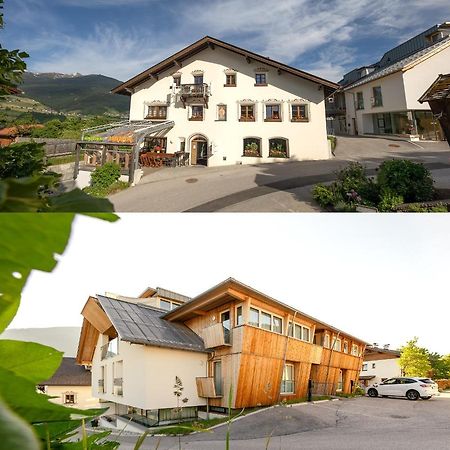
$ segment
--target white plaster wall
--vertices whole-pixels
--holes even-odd
[[[441,74],[450,73],[450,41],[449,41],[446,48],[438,53],[435,54],[419,64],[408,70],[403,75],[404,79],[407,107],[408,109],[431,110],[428,103],[419,104],[418,100],[438,77]]]
[[[380,113],[400,111],[405,111],[407,107],[403,77],[401,72],[397,72],[387,76],[370,82],[346,91],[346,102],[347,111],[350,111],[350,120],[354,117],[356,117],[359,134],[373,133],[373,123],[371,117],[366,115]],[[381,86],[383,105],[379,107],[373,107],[370,100],[373,96],[373,87]],[[354,94],[356,99],[356,92],[362,92],[364,100],[364,110],[355,110],[352,96],[347,94]],[[353,128],[351,133],[354,134]]]
[[[364,361],[363,364],[367,364],[367,371],[361,371],[360,374],[362,376],[375,375],[374,379],[369,380],[369,384],[377,383],[381,381],[382,378],[388,378],[397,377],[401,376],[401,370],[398,361],[400,360],[397,358],[393,359],[389,359],[370,361]],[[373,370],[372,366],[373,362],[375,364],[375,368]]]
[[[165,102],[169,100],[173,81],[172,74],[178,71],[182,73],[181,84],[188,84],[194,81],[192,70],[204,70],[204,82],[211,85],[211,97],[202,122],[192,122],[188,120],[188,110],[171,102],[166,119],[175,121],[175,127],[167,134],[168,142],[167,151],[171,153],[180,150],[180,137],[186,138],[186,151],[190,151],[189,139],[196,134],[204,134],[212,145],[212,154],[207,164],[211,166],[244,163],[252,163],[285,161],[279,158],[268,158],[269,149],[268,138],[283,137],[289,139],[289,153],[292,160],[326,159],[330,157],[327,143],[324,92],[317,84],[286,73],[278,75],[277,69],[262,65],[256,62],[247,63],[245,58],[217,46],[215,50],[207,49],[183,62],[183,67],[160,74],[158,81],[150,80],[138,86],[131,98],[130,113],[131,120],[143,120],[146,111],[145,102],[158,101]],[[310,121],[306,123],[291,123],[290,118],[290,106],[288,102],[299,98],[308,100],[310,108]],[[245,137],[262,137],[262,158],[254,158],[242,157],[243,149],[243,141]],[[264,100],[275,100],[282,101],[282,122],[264,122]],[[239,121],[239,101],[247,99],[256,101],[256,122],[245,123]],[[268,87],[254,87],[255,69],[262,67],[268,69],[267,75]],[[237,71],[237,87],[225,87],[225,70],[230,68]],[[216,121],[216,105],[221,103],[227,104],[227,122]]]
[[[79,409],[99,408],[100,406],[98,397],[93,396],[91,386],[46,386],[46,394],[50,396],[54,396],[56,398],[50,399],[51,402],[69,407],[73,407]],[[76,394],[76,404],[64,404],[64,393],[72,393]]]
[[[207,372],[207,355],[203,353],[138,345],[120,341],[119,346],[119,355],[101,361],[100,347],[104,341],[101,335],[94,355],[92,367],[92,393],[102,399],[143,409],[173,408],[177,406],[177,400],[173,393],[176,375],[180,378],[183,384],[184,390],[181,398],[189,398],[188,402],[184,404],[180,402],[180,406],[197,406],[206,404],[205,399],[197,397],[196,377],[205,377]],[[123,396],[113,395],[113,364],[117,361],[123,361]],[[106,385],[106,393],[100,393],[98,387],[98,380],[101,376],[101,368],[103,364],[107,369]]]

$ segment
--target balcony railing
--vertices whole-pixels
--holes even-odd
[[[205,348],[213,348],[223,346],[227,346],[231,345],[231,331],[223,326],[221,322],[216,324],[202,330],[202,336],[205,344]]]
[[[182,84],[179,88],[179,92],[180,96],[185,97],[206,97],[210,95],[209,88],[207,84]]]

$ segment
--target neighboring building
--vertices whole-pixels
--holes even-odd
[[[21,125],[4,128],[0,129],[0,147],[5,147],[10,145],[15,142],[16,142],[16,138],[23,136],[30,135],[32,129],[37,128],[43,128],[45,125],[37,124],[32,124],[30,125]]]
[[[446,74],[441,74],[427,90],[419,100],[420,103],[428,102],[434,115],[438,118],[447,140],[447,141],[450,146],[450,73]]]
[[[144,148],[173,154],[178,151],[189,153],[189,163],[211,166],[283,161],[287,158],[291,160],[317,160],[330,158],[326,131],[325,100],[339,85],[263,56],[207,36],[134,77],[114,89],[113,93],[131,96],[130,121],[147,120],[152,123],[166,123],[166,127],[155,137],[146,139]]]
[[[78,365],[75,358],[68,357],[64,357],[59,368],[51,378],[43,382],[38,385],[38,390],[46,394],[55,398],[50,399],[51,402],[80,409],[99,408],[99,401],[97,397],[93,397],[91,383],[91,372],[83,366]]]
[[[327,115],[332,120],[335,133],[355,135],[395,135],[413,140],[443,140],[444,136],[438,120],[433,114],[428,105],[419,103],[419,98],[435,79],[439,73],[450,71],[450,21],[435,26],[385,53],[379,62],[353,70],[345,75],[339,83],[342,87],[327,106]],[[342,107],[343,100],[345,96],[345,108]],[[341,107],[335,108],[335,103]]]
[[[363,363],[359,378],[360,385],[364,386],[368,386],[374,383],[378,383],[385,380],[385,379],[402,376],[402,372],[399,364],[400,352],[396,350],[389,350],[388,348],[370,347],[366,347]]]
[[[79,364],[92,365],[93,395],[109,403],[115,414],[149,425],[164,424],[181,417],[187,419],[197,417],[198,410],[207,408],[220,412],[226,411],[231,390],[231,408],[254,407],[307,396],[309,379],[313,381],[314,393],[333,394],[339,391],[350,393],[357,382],[365,346],[364,342],[230,278],[168,312],[146,304],[145,291],[142,298],[135,299],[98,296],[89,298],[82,312],[84,317],[77,359]],[[184,388],[179,398],[174,393],[177,378]]]

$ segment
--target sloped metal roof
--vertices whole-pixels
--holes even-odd
[[[450,35],[435,44],[430,46],[415,53],[388,66],[375,71],[353,83],[343,88],[344,91],[350,89],[354,88],[367,83],[386,76],[401,70],[405,68],[410,64],[433,52],[437,50],[441,47],[447,47],[450,43]]]
[[[164,311],[145,305],[127,302],[98,295],[97,297],[100,304],[109,318],[121,339],[128,342],[153,346],[195,351],[206,352],[203,340],[195,333],[183,324],[171,322],[163,319]]]
[[[173,291],[158,287],[156,289],[156,295],[164,298],[171,299],[177,301],[183,302],[183,303],[187,302],[191,300],[191,297],[186,296],[175,292]]]

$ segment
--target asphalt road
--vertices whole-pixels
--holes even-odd
[[[231,450],[252,450],[256,449],[283,450],[297,449],[378,450],[404,449],[413,450],[433,450],[450,449],[450,394],[444,394],[428,401],[420,400],[414,402],[405,399],[371,398],[344,399],[336,401],[297,405],[292,407],[276,407],[242,418],[231,425]],[[186,450],[217,450],[225,448],[226,426],[221,426],[212,433],[204,433],[181,437],[181,449]],[[159,450],[179,449],[178,437],[164,437],[159,443]],[[132,449],[137,437],[119,437],[121,443],[120,450]],[[146,438],[143,450],[154,450],[158,444],[158,438]]]
[[[283,163],[208,168],[192,166],[186,167],[158,169],[148,172],[137,186],[110,197],[117,212],[290,212],[307,212],[318,211],[317,205],[312,202],[310,186],[315,183],[331,181],[334,177],[334,173],[351,161],[361,161],[369,168],[374,169],[386,158],[403,158],[424,162],[431,169],[450,169],[450,149],[447,143],[441,142],[412,143],[372,138],[339,137],[334,159],[325,161],[299,161]]]

